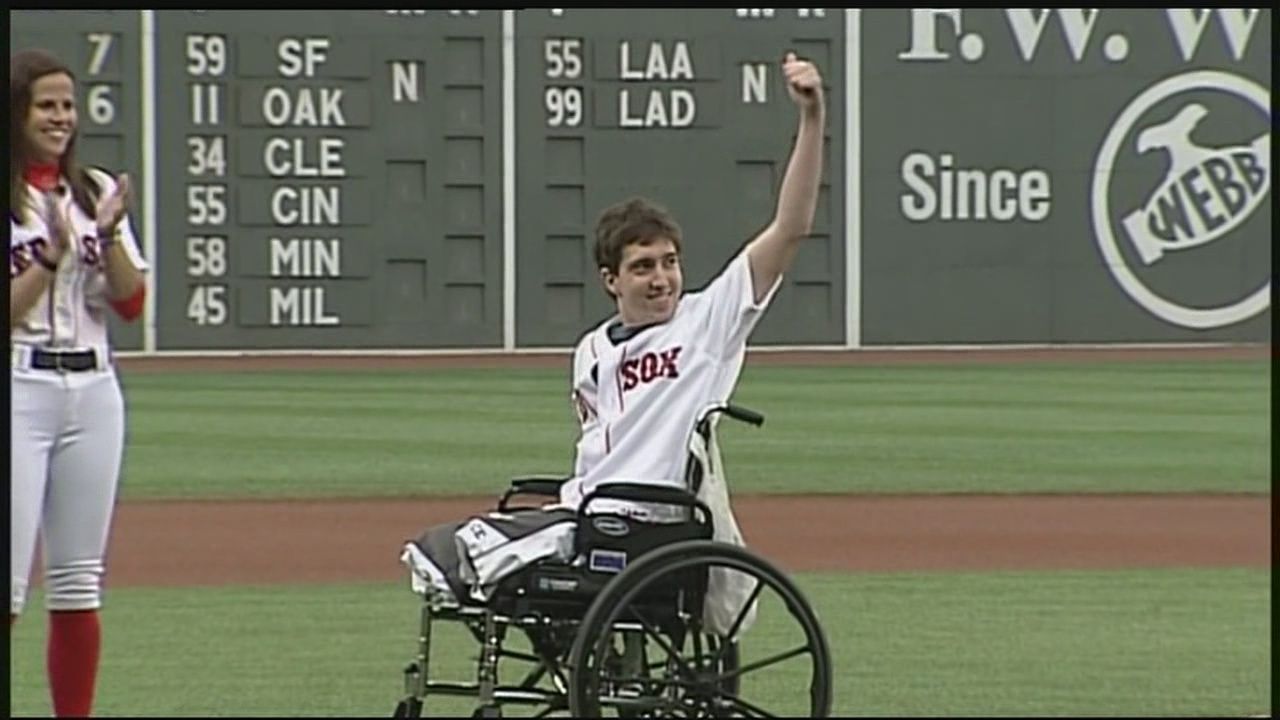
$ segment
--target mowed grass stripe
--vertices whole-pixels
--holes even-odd
[[[721,434],[735,492],[1269,492],[1270,483],[1270,373],[1265,360],[1170,363],[809,368],[747,367],[735,399],[768,417],[762,430],[726,421]],[[570,468],[576,432],[564,371],[466,369],[386,373],[283,372],[224,374],[129,374],[124,377],[130,415],[123,498],[386,495],[500,493],[508,477],[530,473],[564,473]]]
[[[926,573],[916,574],[801,574],[794,578],[819,615],[833,655],[835,712],[841,716],[1235,716],[1265,712],[1270,706],[1270,572],[1226,569],[1111,572]],[[386,716],[402,692],[401,670],[415,652],[419,603],[406,581],[392,584],[170,589],[124,588],[110,592],[104,615],[104,648],[96,714],[107,716]],[[38,593],[11,637],[11,712],[16,715],[48,715],[43,669],[45,621]],[[473,680],[479,646],[459,625],[439,624],[432,633],[436,679]],[[752,656],[764,656],[766,638],[788,636],[785,618],[771,611],[747,634]],[[757,676],[750,681],[772,683],[760,696],[795,700],[799,689],[774,677]],[[439,700],[429,707],[431,715],[464,717],[473,709],[462,700]]]

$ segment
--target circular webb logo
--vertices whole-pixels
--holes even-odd
[[[1268,309],[1270,297],[1270,267],[1271,115],[1270,90],[1249,79],[1225,72],[1204,70],[1172,76],[1143,91],[1124,108],[1106,136],[1095,162],[1091,194],[1094,236],[1106,264],[1123,290],[1136,302],[1162,320],[1188,328],[1211,329],[1241,322]]]

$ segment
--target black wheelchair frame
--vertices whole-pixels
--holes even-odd
[[[738,696],[742,676],[803,653],[811,655],[812,673],[807,691],[810,717],[827,716],[831,702],[830,656],[825,637],[810,605],[793,583],[767,561],[736,545],[711,540],[714,529],[712,511],[696,494],[707,469],[691,451],[685,467],[686,488],[622,483],[604,483],[584,499],[578,510],[575,551],[579,559],[600,548],[629,555],[624,567],[613,574],[562,563],[536,562],[501,582],[489,603],[473,605],[428,593],[421,610],[417,654],[404,670],[405,693],[392,717],[420,717],[429,695],[474,697],[479,703],[472,717],[501,717],[503,705],[541,706],[536,718],[565,710],[576,717],[594,717],[611,708],[621,717],[694,716],[772,717],[771,712]],[[738,632],[747,610],[743,610],[724,639],[701,628],[701,612],[710,567],[723,567],[749,575],[757,581],[749,606],[766,587],[776,592],[804,632],[805,645],[748,667],[739,666]],[[461,622],[481,645],[475,682],[444,682],[429,679],[432,624],[437,621]],[[683,507],[689,510],[689,522],[641,524],[642,530],[619,539],[596,529],[589,520],[612,516],[588,512],[593,502],[606,498]],[[519,497],[557,498],[565,477],[540,475],[516,478],[498,500],[497,511],[514,512],[537,507],[511,505]],[[702,410],[693,431],[708,443],[715,430],[714,416],[719,413],[758,426],[764,422],[760,413],[722,402]],[[516,685],[499,683],[499,664],[506,659],[534,665]],[[511,627],[523,632],[533,653],[516,652],[502,646]],[[650,641],[668,656],[663,663],[650,663],[646,649]],[[690,643],[693,655],[684,657],[685,642]],[[552,687],[538,687],[545,679]]]

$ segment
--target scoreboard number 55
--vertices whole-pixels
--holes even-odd
[[[554,81],[579,80],[583,74],[582,43],[581,38],[546,38],[544,44],[545,77]],[[575,85],[558,86],[548,86],[544,92],[544,106],[547,114],[546,123],[548,127],[578,127],[582,125],[583,109],[583,88]]]

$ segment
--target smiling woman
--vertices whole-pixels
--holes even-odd
[[[55,164],[66,151],[77,121],[73,79],[63,72],[39,77],[31,86],[32,101],[25,129],[26,137],[32,141],[28,148],[32,160],[39,163]]]
[[[144,302],[143,261],[126,214],[129,186],[127,175],[116,179],[103,170],[81,168],[74,159],[78,120],[74,77],[66,65],[47,51],[27,50],[12,55],[10,82],[10,199],[11,481],[11,626],[25,604],[37,537],[42,537],[47,608],[50,612],[47,670],[56,715],[86,716],[91,708],[98,666],[104,557],[124,448],[124,402],[112,362],[106,311],[108,305],[126,320],[138,318]]]

